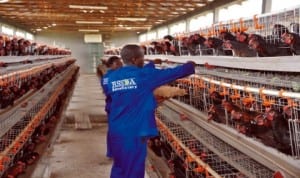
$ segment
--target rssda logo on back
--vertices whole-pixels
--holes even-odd
[[[135,78],[128,78],[130,79],[125,79],[111,82],[112,84],[112,91],[127,90],[132,89],[136,89],[137,87],[137,85],[135,81]]]

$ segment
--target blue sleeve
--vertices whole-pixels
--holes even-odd
[[[151,88],[156,88],[162,85],[166,84],[179,78],[185,77],[187,76],[195,73],[194,65],[191,63],[187,63],[180,66],[173,68],[165,69],[161,69],[149,68],[147,74],[148,81],[152,81],[150,82],[149,83]]]
[[[151,61],[148,61],[150,62],[143,66],[146,68],[149,68],[147,67],[151,68],[155,68],[155,64]]]

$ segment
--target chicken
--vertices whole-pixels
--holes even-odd
[[[228,40],[224,42],[225,49],[226,48],[231,49],[233,50],[233,54],[234,56],[243,57],[255,57],[257,55],[255,51],[254,50],[249,48],[248,45],[248,44],[237,41],[230,41]]]
[[[23,56],[25,55],[29,55],[30,53],[30,48],[31,44],[29,40],[26,40],[22,39],[20,40],[19,41],[19,47],[20,45],[19,49],[20,47],[19,55]]]
[[[37,47],[38,49],[37,43],[31,43],[31,45],[29,47],[29,54],[32,55],[37,55],[38,54]],[[61,54],[62,55],[64,55],[66,53],[62,51]]]
[[[210,98],[212,102],[212,106],[209,108],[208,113],[208,121],[213,120],[216,122],[221,123],[226,123],[225,112],[225,111],[222,106],[223,101],[224,97],[218,92],[214,91],[211,93],[210,94]]]
[[[174,56],[178,56],[180,54],[179,49],[179,41],[172,36],[171,35],[167,35],[162,38],[166,41],[164,42],[169,42],[170,44],[170,50],[171,54],[176,55]]]
[[[5,62],[1,62],[0,60],[0,67],[7,67],[7,64]]]
[[[285,153],[289,153],[290,151],[291,145],[290,140],[290,136],[288,124],[288,120],[283,117],[283,114],[276,110],[272,110],[268,113],[267,117],[272,119],[272,129],[274,140],[274,141],[278,143],[276,146],[279,150]]]
[[[292,54],[296,55],[300,55],[300,36],[298,34],[294,33],[287,32],[283,34],[282,33],[281,39],[282,37],[283,42],[288,45],[291,49]]]
[[[161,137],[158,136],[154,137],[148,140],[148,145],[152,151],[157,155],[155,156],[161,157],[162,155],[161,147],[162,143],[161,144],[160,138]]]
[[[151,45],[153,45],[153,51],[154,49],[153,54],[163,54],[164,52],[162,44],[156,41],[151,42]]]
[[[227,112],[230,113],[233,111],[240,111],[240,108],[232,102],[231,101],[223,100],[222,101],[222,105]]]
[[[236,41],[247,44],[248,46],[249,38],[249,34],[248,34],[244,32],[237,32],[236,35]]]
[[[12,56],[13,54],[12,48],[13,50],[12,46],[12,42],[8,37],[5,41],[5,55],[8,56]]]
[[[213,105],[209,108],[208,113],[208,121],[213,120],[216,122],[225,124],[226,123],[225,112],[223,108],[219,105]]]
[[[174,37],[170,35],[167,35],[162,38],[165,40],[171,41],[170,42],[174,40]]]
[[[15,36],[12,40],[12,55],[14,56],[18,56],[19,54],[19,49],[20,51],[19,45],[19,41]]]
[[[24,162],[20,161],[17,162],[17,163],[8,169],[6,177],[9,178],[16,178],[20,175],[24,173],[25,173],[26,164]]]
[[[288,28],[283,25],[279,24],[275,24],[273,27],[272,31],[272,35],[277,39],[281,38],[281,37],[284,33],[288,33],[289,32]]]
[[[211,94],[209,95],[212,101],[213,105],[218,105],[222,104],[222,102],[224,98],[219,92],[215,91],[211,92],[213,93],[209,93]]]
[[[9,87],[6,87],[5,89],[4,87],[0,93],[1,98],[0,109],[3,109],[9,106],[13,106],[14,104],[15,96],[14,94]]]
[[[172,55],[178,56],[179,54],[179,53],[178,49],[174,48],[176,47],[172,45],[171,42],[167,41],[162,42],[161,44],[163,48],[163,53],[169,55],[171,54]]]
[[[230,50],[224,50],[223,47],[223,41],[221,39],[213,37],[209,37],[205,42],[204,44],[208,47],[206,48],[212,49],[212,52],[208,50],[208,54],[210,54],[211,52],[211,54],[219,56],[220,55],[228,55],[232,56],[232,51]]]
[[[5,56],[5,52],[6,54],[5,49],[5,37],[0,35],[0,56]]]
[[[212,65],[208,64],[210,63],[205,62],[204,65],[205,68],[209,70],[217,68],[216,66]]]
[[[207,40],[204,37],[198,34],[194,34],[194,35],[189,36],[188,41],[188,49],[190,54],[192,55],[196,55],[202,53],[206,54],[207,50],[203,50],[205,51],[202,50],[207,48],[205,47],[204,42]]]
[[[222,48],[223,41],[217,38],[213,37],[209,37],[205,42],[204,44],[205,44],[207,48],[212,49],[214,50],[212,52],[211,50],[211,54],[215,55],[219,55],[219,51],[223,50],[222,49],[221,46]],[[208,53],[210,53],[210,52],[209,50]],[[221,56],[221,53],[220,54]]]
[[[39,158],[40,154],[39,156],[39,153],[35,152],[30,152],[32,153],[28,153],[26,156],[24,161],[25,161],[27,165],[31,165],[35,163]]]
[[[179,42],[180,46],[179,44],[180,48],[179,48],[181,53],[179,54],[184,55],[189,55],[189,49],[190,39],[187,37],[182,37],[180,41]]]
[[[232,34],[230,32],[224,31],[225,32],[220,32],[219,37],[221,40],[225,41],[230,40],[231,41],[235,41],[236,39],[236,37]]]
[[[251,35],[250,38],[249,43],[249,47],[257,52],[259,57],[264,57],[281,56],[287,56],[292,55],[292,52],[287,48],[279,48],[279,47],[272,44],[268,44],[263,37],[262,37],[258,35]]]

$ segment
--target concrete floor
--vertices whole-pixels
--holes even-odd
[[[105,157],[106,149],[106,137],[107,125],[103,124],[99,128],[95,128],[88,130],[76,130],[72,128],[64,129],[61,133],[60,137],[56,144],[54,145],[54,149],[50,160],[51,178],[95,178],[103,177],[104,178],[109,177],[112,161]]]
[[[67,118],[76,116],[80,113],[84,113],[89,117],[83,117],[91,123],[92,128],[86,129],[75,128],[76,122],[76,118],[71,121],[64,124],[59,137],[53,147],[53,151],[50,156],[50,164],[51,178],[109,178],[112,162],[112,161],[105,156],[106,152],[106,138],[107,126],[104,108],[104,98],[97,79],[95,75],[81,75],[75,87],[74,93],[66,113]],[[144,178],[149,178],[152,174],[150,171],[150,174],[146,173]],[[98,120],[94,118],[100,118]]]

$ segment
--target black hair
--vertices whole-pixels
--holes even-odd
[[[137,45],[133,44],[127,44],[129,45],[125,45],[122,49],[120,54],[122,59],[125,64],[130,64],[132,63],[132,59],[136,58],[143,57],[144,54],[141,47]]]
[[[117,56],[113,56],[109,57],[109,58],[106,63],[105,63],[108,68],[110,68],[113,64],[115,62],[118,60],[122,60]]]

